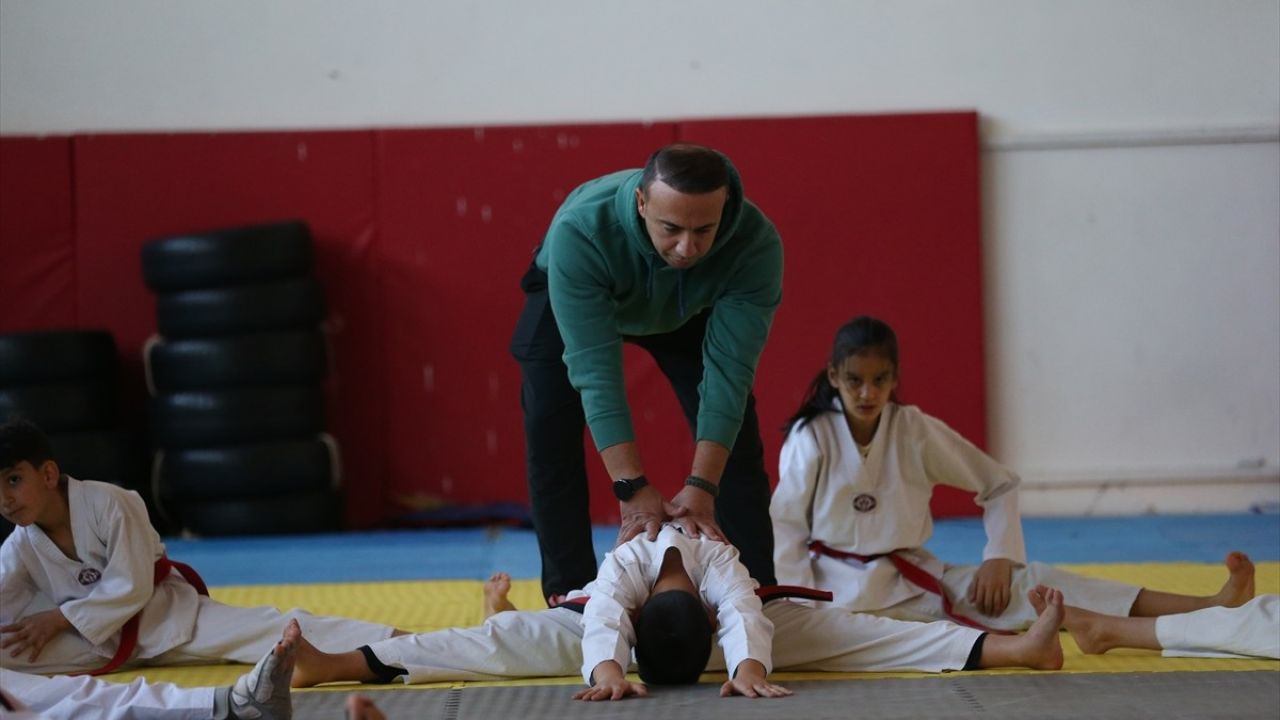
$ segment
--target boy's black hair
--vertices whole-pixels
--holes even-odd
[[[669,590],[651,596],[640,610],[635,626],[636,632],[635,654],[640,678],[647,684],[691,684],[697,682],[710,657],[713,629],[705,607],[698,596],[687,591]]]
[[[52,447],[48,438],[34,423],[22,418],[12,418],[0,426],[0,468],[10,468],[24,461],[38,467],[47,461],[55,459]]]

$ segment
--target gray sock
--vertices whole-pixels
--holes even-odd
[[[232,686],[216,689],[214,697],[214,711],[213,716],[215,720],[290,720],[292,716],[291,696],[289,687],[294,664],[294,652],[292,648],[283,658],[278,658],[271,652],[267,653],[252,670],[239,678]]]

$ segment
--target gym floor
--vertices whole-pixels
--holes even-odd
[[[698,687],[656,691],[643,701],[590,705],[569,700],[579,678],[554,678],[498,683],[445,683],[417,686],[333,686],[294,693],[298,718],[339,718],[345,692],[354,689],[372,695],[391,718],[594,717],[776,717],[780,712],[809,718],[886,717],[1161,717],[1276,717],[1280,710],[1280,661],[1166,658],[1149,651],[1116,651],[1100,656],[1084,656],[1064,632],[1065,667],[1061,672],[989,671],[940,675],[781,673],[775,677],[797,693],[781,701],[715,700],[715,686],[724,676],[709,673]],[[477,529],[385,531],[331,535],[197,540],[165,539],[170,557],[195,565],[207,581],[215,598],[232,604],[301,607],[316,613],[352,616],[418,631],[477,624],[481,618],[481,582],[499,569],[515,577],[511,598],[519,608],[540,608],[536,539],[528,529],[494,527]],[[1221,558],[1230,550],[1246,551],[1258,566],[1258,593],[1280,593],[1280,514],[1024,519],[1028,555],[1033,559],[1065,565],[1078,572],[1176,592],[1206,594],[1216,591],[1225,576]],[[939,520],[929,548],[949,563],[974,562],[985,540],[980,519]],[[121,682],[139,676],[191,686],[228,684],[245,669],[241,666],[220,665],[177,668],[153,668],[105,676]],[[617,528],[597,527],[594,546],[600,556],[611,546]]]

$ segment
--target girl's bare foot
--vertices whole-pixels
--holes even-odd
[[[1229,572],[1229,577],[1218,594],[1214,596],[1215,604],[1227,607],[1239,607],[1255,597],[1255,566],[1244,552],[1234,551],[1225,556],[1225,564]]]
[[[484,618],[487,618],[499,612],[516,610],[515,606],[509,601],[508,596],[511,586],[511,577],[505,572],[496,572],[485,582],[483,590],[483,606]]]
[[[1038,586],[1035,590],[1029,591],[1028,595],[1039,616],[1035,622],[1019,639],[1024,645],[1024,664],[1028,667],[1043,670],[1057,670],[1063,667],[1063,653],[1058,634],[1065,615],[1063,595],[1059,590],[1042,586]]]

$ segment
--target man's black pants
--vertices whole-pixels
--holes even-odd
[[[548,298],[545,274],[532,265],[520,283],[527,297],[509,348],[522,368],[522,403],[526,441],[526,460],[532,517],[541,552],[543,597],[581,588],[596,577],[597,563],[592,543],[584,443],[585,417],[579,393],[571,386],[563,359],[564,346]],[[774,584],[773,537],[769,513],[770,489],[753,394],[748,396],[742,425],[720,482],[720,494],[715,503],[715,518],[729,541],[736,547],[747,570],[762,585]],[[648,351],[673,387],[692,432],[695,428],[699,404],[698,386],[703,376],[702,348],[709,310],[671,333],[626,338]],[[602,485],[596,492],[609,492]]]

